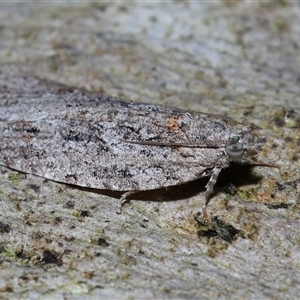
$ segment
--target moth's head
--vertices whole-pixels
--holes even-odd
[[[247,132],[243,132],[237,135],[233,135],[228,141],[225,147],[225,150],[231,161],[244,161],[256,155],[261,146],[261,145],[257,143],[255,138],[248,130]]]

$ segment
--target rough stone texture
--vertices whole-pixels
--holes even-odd
[[[191,110],[227,115],[237,120],[245,120],[261,127],[261,137],[266,139],[260,158],[278,163],[279,168],[240,166],[236,165],[222,172],[208,210],[212,222],[205,224],[194,216],[203,203],[205,179],[166,191],[162,190],[140,196],[145,201],[133,201],[125,207],[121,215],[116,215],[118,195],[64,185],[0,167],[0,247],[1,257],[0,294],[2,298],[37,299],[161,298],[212,299],[296,299],[300,292],[300,241],[299,204],[300,174],[299,170],[300,126],[299,84],[300,8],[296,2],[278,1],[270,3],[221,1],[212,3],[199,1],[168,3],[120,3],[40,4],[34,3],[0,4],[0,64],[13,64],[27,69],[44,78],[129,100],[167,105]]]

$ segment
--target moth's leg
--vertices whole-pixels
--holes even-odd
[[[207,213],[206,210],[210,197],[210,196],[213,191],[214,186],[216,183],[218,177],[222,169],[223,168],[216,167],[214,169],[213,167],[212,173],[208,182],[205,187],[206,188],[205,195],[205,203],[202,208],[202,213],[204,217],[207,217]]]
[[[122,208],[124,204],[130,201],[128,198],[130,195],[137,193],[136,192],[135,190],[131,191],[128,191],[123,194],[122,195],[120,199],[119,200],[117,212],[119,214],[121,214]]]

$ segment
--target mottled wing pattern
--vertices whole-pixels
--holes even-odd
[[[194,113],[147,104],[133,104],[111,97],[84,92],[16,72],[7,72],[3,71],[0,75],[0,164],[21,171],[38,175],[56,181],[96,188],[124,191],[131,190],[147,190],[184,183],[210,174],[215,165],[222,167],[227,164],[224,147],[229,138],[234,132],[232,125],[239,129],[240,124],[231,120],[199,113]]]

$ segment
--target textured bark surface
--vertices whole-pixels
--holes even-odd
[[[151,103],[228,116],[238,121],[246,121],[260,127],[260,135],[265,144],[259,155],[259,159],[277,162],[279,169],[236,165],[222,171],[208,208],[210,222],[204,225],[200,217],[194,218],[204,202],[205,178],[182,186],[142,193],[138,199],[125,206],[121,215],[116,215],[118,194],[70,186],[0,167],[0,267],[0,292],[2,298],[45,299],[153,298],[220,299],[236,298],[257,299],[295,298],[299,295],[300,267],[299,238],[300,234],[299,205],[300,176],[299,172],[300,124],[299,85],[300,9],[297,3],[281,1],[271,3],[247,2],[199,2],[174,3],[30,4],[0,4],[0,65],[12,64],[46,79],[95,92],[139,102]]]

